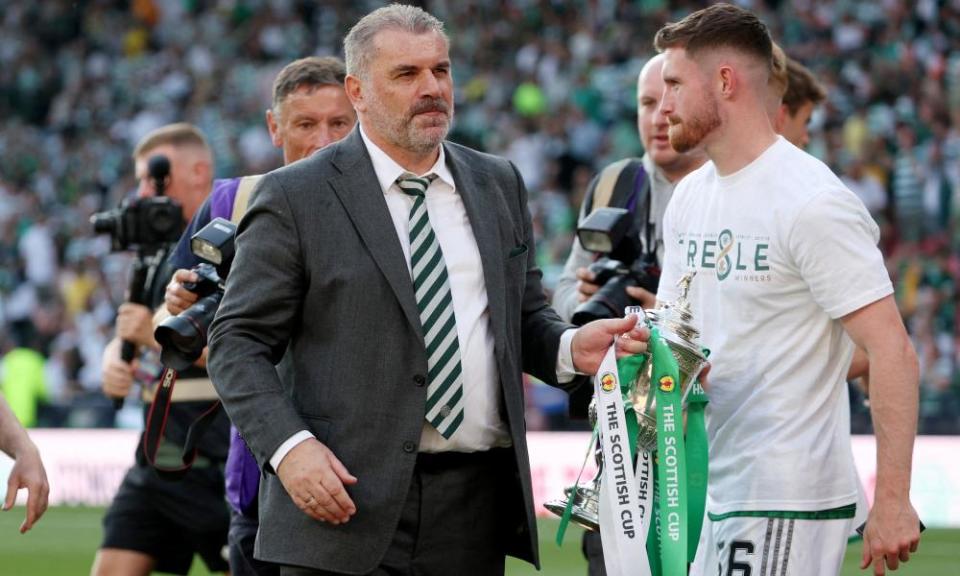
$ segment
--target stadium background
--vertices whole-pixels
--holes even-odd
[[[215,151],[217,177],[264,172],[282,164],[262,125],[272,77],[287,61],[309,54],[340,54],[341,37],[360,16],[383,3],[372,1],[240,0],[0,1],[0,356],[3,388],[28,385],[38,401],[36,418],[24,416],[29,426],[45,428],[137,427],[141,418],[133,400],[118,414],[99,392],[99,357],[111,334],[114,310],[122,298],[129,255],[109,253],[109,239],[92,235],[89,214],[113,207],[134,189],[130,151],[141,135],[164,123],[187,120],[203,128]],[[960,3],[956,0],[798,1],[754,0],[739,2],[759,13],[788,54],[810,67],[828,90],[828,98],[812,118],[810,151],[830,165],[864,201],[882,228],[882,243],[900,307],[921,359],[921,434],[960,433],[960,376],[956,327],[960,198]],[[653,32],[701,6],[703,2],[498,0],[440,1],[423,4],[448,24],[456,85],[457,116],[451,139],[513,159],[529,187],[540,260],[549,287],[558,277],[575,228],[575,212],[587,180],[608,161],[642,153],[635,126],[635,78],[651,50]],[[83,574],[97,542],[100,510],[55,508],[28,536],[14,537],[12,512],[0,517],[0,574]],[[531,381],[527,423],[531,430],[578,429],[564,418],[564,397]],[[22,571],[6,560],[24,557],[49,563],[77,536],[88,538],[67,571]],[[2,367],[12,352],[28,359],[36,378],[13,378]],[[856,397],[852,422],[856,433],[870,433],[869,414]],[[577,555],[571,537],[563,553]],[[906,573],[954,574],[954,570]]]

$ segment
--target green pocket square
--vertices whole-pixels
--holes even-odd
[[[512,258],[520,255],[525,253],[528,249],[527,244],[519,244],[511,249],[508,255],[508,258]]]

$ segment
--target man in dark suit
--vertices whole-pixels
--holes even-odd
[[[365,16],[346,37],[347,91],[361,125],[340,142],[264,177],[238,232],[236,257],[219,313],[211,331],[209,367],[226,409],[265,471],[261,491],[261,520],[256,555],[282,565],[281,574],[349,574],[502,575],[505,554],[539,563],[523,413],[522,370],[551,383],[572,385],[576,374],[593,374],[616,335],[620,354],[644,351],[645,332],[635,327],[636,318],[600,321],[577,330],[562,321],[546,303],[535,261],[526,193],[520,175],[509,162],[444,141],[453,112],[451,67],[443,24],[419,8],[394,4]],[[293,359],[290,375],[281,381],[274,366],[289,347]]]

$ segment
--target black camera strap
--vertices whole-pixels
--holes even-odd
[[[651,221],[652,206],[651,191],[652,183],[640,161],[638,167],[629,198],[626,203],[625,208],[633,214],[637,215],[637,205],[642,203],[644,212],[643,216],[644,244],[644,252],[642,256],[648,260],[653,256],[655,261],[656,250],[655,223]]]
[[[173,368],[165,367],[160,378],[147,419],[142,447],[145,458],[161,477],[173,480],[182,478],[192,466],[198,455],[197,444],[214,420],[221,406],[220,400],[216,400],[190,425],[181,455],[182,466],[167,467],[157,464],[156,459],[168,420],[177,373]]]

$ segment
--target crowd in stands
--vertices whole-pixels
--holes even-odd
[[[94,0],[25,2],[0,0],[0,309],[0,348],[3,392],[22,406],[41,406],[20,416],[31,426],[115,426],[113,409],[99,391],[100,354],[111,334],[115,308],[123,299],[130,254],[111,253],[109,238],[95,235],[88,221],[92,213],[114,207],[135,188],[131,147],[146,132],[165,123],[188,120],[203,129],[214,150],[217,177],[262,173],[283,163],[262,125],[273,75],[290,60],[310,54],[339,55],[343,34],[363,14],[382,3],[373,1],[253,0],[131,1]],[[955,0],[740,1],[761,15],[787,53],[812,69],[829,93],[813,116],[809,151],[830,165],[863,200],[882,228],[882,243],[900,307],[921,359],[921,433],[960,433],[960,341],[957,337],[960,221],[960,3]],[[456,86],[456,119],[452,139],[512,159],[520,169],[530,193],[540,260],[549,287],[558,277],[572,238],[583,190],[597,169],[615,159],[642,154],[635,123],[637,73],[651,53],[654,31],[701,6],[701,2],[653,0],[436,0],[424,4],[448,25]],[[531,384],[530,428],[565,426],[562,394]],[[869,416],[858,397],[854,403],[854,430],[869,431]]]

